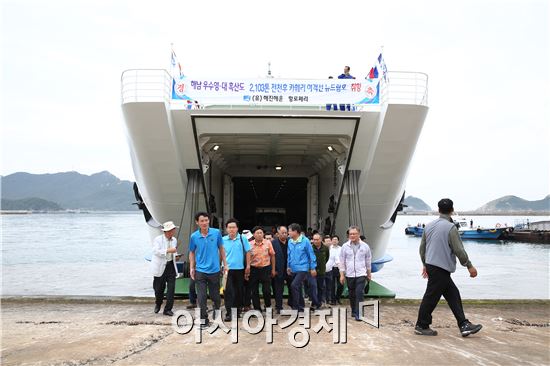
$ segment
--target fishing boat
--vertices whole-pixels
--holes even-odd
[[[267,207],[284,213],[285,225],[294,222],[326,234],[337,234],[343,239],[350,224],[361,227],[373,254],[373,270],[379,270],[392,258],[386,251],[392,227],[403,200],[408,169],[428,111],[427,98],[427,75],[420,72],[390,71],[375,79],[290,79],[264,78],[254,79],[195,77],[160,69],[151,70],[131,69],[123,72],[121,79],[121,103],[131,160],[136,180],[135,194],[152,237],[160,234],[159,223],[171,220],[181,227],[178,233],[178,253],[187,253],[188,237],[195,229],[194,212],[205,211],[211,215],[211,226],[222,228],[229,218],[237,217],[244,229],[255,225],[258,209]],[[351,107],[327,110],[334,103]]]
[[[504,227],[498,223],[493,227],[483,227],[479,226],[475,228],[471,227],[468,220],[465,218],[460,218],[454,220],[457,226],[461,239],[466,240],[470,239],[473,240],[497,240],[502,238],[507,232],[508,228]]]
[[[475,228],[471,227],[468,220],[465,218],[453,218],[454,221],[462,240],[497,240],[506,238],[511,229],[512,228],[504,227],[498,223],[493,227],[483,227],[479,226]],[[425,229],[421,226],[409,226],[405,229],[406,235],[413,235],[417,237],[422,237]]]
[[[419,225],[415,226],[409,225],[405,228],[405,233],[406,235],[417,236],[422,236],[422,235],[424,231],[424,227]]]

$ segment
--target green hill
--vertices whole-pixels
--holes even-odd
[[[404,203],[404,204],[408,206],[404,209],[404,212],[410,212],[423,211],[427,212],[432,211],[431,207],[427,204],[421,199],[413,196],[409,196],[405,198]]]
[[[13,200],[1,198],[1,210],[10,211],[20,210],[31,211],[58,211],[62,209],[57,203],[34,197],[32,198],[21,199]]]
[[[486,212],[500,212],[504,213],[509,212],[518,212],[522,211],[527,212],[546,212],[550,211],[550,195],[548,195],[544,198],[540,200],[529,201],[513,195],[509,195],[491,201],[475,210],[475,212],[483,213]]]
[[[101,210],[113,211],[136,210],[132,204],[135,200],[132,187],[133,182],[119,179],[107,171],[90,175],[84,175],[77,172],[69,172],[50,174],[15,173],[1,178],[2,199],[12,200],[20,200],[32,198],[38,198],[56,203],[66,209]]]

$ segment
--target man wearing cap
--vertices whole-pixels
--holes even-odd
[[[436,336],[437,332],[429,327],[432,322],[432,313],[443,294],[456,319],[458,326],[463,337],[477,333],[483,326],[479,324],[472,324],[464,315],[460,293],[458,289],[452,280],[451,275],[456,269],[456,260],[457,256],[462,265],[467,267],[471,278],[477,277],[477,270],[471,263],[461,241],[459,233],[450,216],[454,212],[453,201],[447,198],[438,201],[440,217],[426,225],[422,238],[419,251],[423,266],[422,277],[428,279],[427,287],[421,303],[415,328],[415,334],[424,335]]]
[[[164,292],[167,285],[167,301],[162,314],[170,316],[173,315],[172,309],[174,301],[175,285],[176,276],[177,272],[174,255],[177,251],[177,241],[175,234],[177,228],[171,220],[162,225],[163,234],[156,237],[153,242],[153,249],[151,263],[151,271],[154,277],[153,285],[156,303],[154,312],[158,313],[163,302]]]

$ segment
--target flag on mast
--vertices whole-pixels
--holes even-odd
[[[182,70],[181,65],[178,60],[174,50],[172,48],[171,53],[171,74],[174,79],[178,79],[184,76]]]
[[[377,79],[378,77],[378,70],[376,66],[373,67],[372,66],[368,76],[369,79]]]
[[[371,68],[367,77],[369,79],[374,79],[383,78],[385,82],[388,82],[387,73],[387,68],[383,56],[382,51],[377,58],[374,66],[372,67]]]
[[[172,80],[171,100],[186,100],[190,99],[185,95],[185,85],[184,81],[185,77],[182,71],[181,65],[174,50],[173,51],[173,47],[171,51],[170,72]]]
[[[387,68],[383,56],[382,52],[378,55],[377,61],[375,66],[375,70],[377,67],[380,73],[381,73],[381,77],[387,82],[388,81],[387,74]]]

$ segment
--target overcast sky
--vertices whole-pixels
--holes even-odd
[[[171,42],[186,74],[245,77],[265,76],[268,60],[276,77],[321,78],[337,74],[349,63],[355,76],[366,76],[383,44],[388,70],[422,71],[429,75],[429,113],[416,150],[407,183],[407,193],[420,197],[433,207],[443,195],[453,198],[457,209],[473,209],[500,196],[512,194],[531,200],[540,199],[549,193],[550,179],[550,22],[549,1],[518,0],[514,1],[316,1],[184,1],[40,1],[15,0],[2,2],[2,147],[1,176],[16,172],[49,173],[73,170],[86,174],[107,170],[123,179],[134,179],[124,133],[120,102],[120,75],[123,70],[133,68],[168,68]]]

